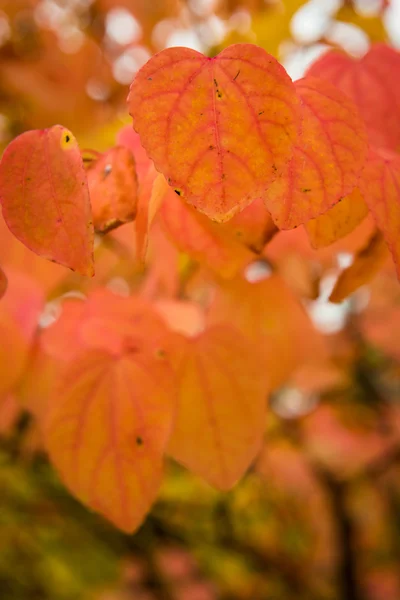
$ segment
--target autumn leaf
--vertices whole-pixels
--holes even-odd
[[[159,171],[163,173],[176,192],[197,209],[216,221],[225,221],[259,197],[282,170],[291,155],[293,144],[297,137],[297,108],[298,102],[292,82],[281,65],[263,50],[250,44],[240,44],[229,47],[213,59],[187,48],[169,48],[154,56],[137,74],[131,88],[128,101],[134,127],[139,134],[143,145]]]
[[[7,287],[8,283],[7,278],[2,268],[0,266],[0,298],[4,295],[7,289]]]
[[[265,196],[265,203],[276,225],[281,229],[290,229],[306,222],[325,212],[350,192],[356,185],[366,158],[367,142],[363,124],[353,103],[341,92],[328,83],[315,78],[308,77],[296,82],[296,90],[302,100],[302,127],[300,137],[293,156],[282,175],[271,185]]]
[[[269,242],[278,231],[271,217],[265,207],[262,199],[257,199],[243,210],[235,215],[226,223],[219,224],[221,232],[225,232],[229,233],[231,237],[251,250],[255,253],[260,253],[267,242]]]
[[[337,303],[341,302],[360,287],[371,281],[378,272],[389,255],[383,235],[377,230],[368,241],[367,245],[355,256],[353,264],[341,273],[329,298],[330,302]]]
[[[83,502],[109,519],[118,527],[127,532],[132,532],[140,525],[156,496],[162,479],[164,450],[170,434],[175,396],[174,378],[171,371],[163,360],[146,353],[130,352],[117,357],[105,352],[89,350],[68,366],[59,383],[46,424],[46,444],[51,458],[68,488]]]
[[[127,222],[134,220],[136,213],[138,189],[134,158],[129,150],[121,146],[117,146],[103,154],[96,160],[90,162],[87,172],[87,177],[93,216],[94,229],[98,232],[105,233]]]
[[[247,469],[261,447],[265,424],[268,385],[263,365],[246,339],[231,326],[222,326],[208,329],[197,337],[184,341],[184,355],[178,371],[178,407],[172,435],[168,447],[168,453],[175,459],[219,489],[229,489],[237,482]]]
[[[319,248],[327,246],[333,243],[352,232],[361,221],[365,218],[368,213],[368,209],[358,188],[354,188],[352,192],[335,205],[325,213],[307,222],[305,226],[310,242],[314,248]]]
[[[311,323],[310,319],[292,291],[278,275],[273,275],[268,278],[251,284],[243,276],[221,283],[216,292],[207,316],[207,321],[209,325],[234,323],[235,327],[255,346],[255,353],[262,356],[272,391],[283,384],[297,367],[318,355],[322,357],[325,351],[322,339]]]
[[[36,329],[39,316],[44,304],[44,295],[39,285],[28,276],[15,271],[7,270],[8,286],[7,292],[0,302],[0,334],[2,342],[0,346],[0,402],[12,391],[24,372]]]
[[[164,229],[179,249],[187,253],[194,259],[224,277],[232,277],[244,267],[252,258],[252,253],[235,239],[225,227],[229,227],[230,223],[222,224],[214,223],[207,217],[186,204],[183,200],[175,195],[171,190],[161,208],[160,212]]]
[[[152,164],[143,181],[139,196],[137,217],[135,222],[136,234],[136,245],[137,255],[140,261],[144,262],[147,254],[150,229],[157,214],[160,209],[165,198],[171,193],[171,189],[168,185],[163,175],[156,172]]]
[[[134,157],[136,165],[138,178],[138,191],[137,214],[135,222],[136,240],[136,251],[139,261],[144,262],[146,258],[148,247],[149,232],[153,221],[169,188],[164,178],[161,174],[157,176],[157,172],[152,162],[148,157],[146,152],[141,143],[139,135],[135,132],[131,126],[127,126],[119,131],[116,142],[130,150]]]
[[[370,155],[366,164],[360,184],[360,190],[371,213],[378,227],[382,232],[396,266],[398,276],[400,279],[400,240],[399,236],[400,224],[400,156],[385,150],[375,151],[371,150]]]
[[[369,50],[361,59],[356,59],[341,52],[331,51],[325,54],[309,67],[308,74],[329,80],[355,102],[366,125],[371,144],[380,147],[386,147],[396,151],[400,150],[400,80],[398,76],[400,65],[400,53],[386,44],[373,44]]]
[[[13,140],[5,150],[0,165],[0,194],[4,219],[12,233],[30,249],[40,255],[70,268],[84,275],[92,276],[94,272],[93,261],[93,227],[87,183],[80,152],[74,136],[62,126],[57,125],[49,129],[29,131],[22,134]]]

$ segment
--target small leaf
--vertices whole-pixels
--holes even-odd
[[[130,353],[117,357],[104,352],[92,350],[82,355],[67,368],[53,397],[53,406],[46,424],[46,443],[51,458],[68,488],[85,503],[102,514],[126,532],[131,532],[139,526],[156,496],[162,479],[163,454],[170,432],[175,396],[174,378],[165,361],[144,353]]]
[[[294,154],[285,171],[270,187],[265,197],[265,203],[276,225],[281,229],[290,229],[306,222],[327,211],[355,187],[365,161],[367,150],[367,142],[363,124],[355,106],[345,95],[327,82],[309,77],[296,82],[296,89],[302,101],[302,126],[300,138]]]
[[[191,257],[220,275],[228,278],[233,276],[247,264],[252,258],[251,252],[237,241],[234,236],[230,234],[230,223],[222,224],[215,223],[189,206],[171,190],[161,208],[162,223],[166,231],[170,235],[173,242],[181,251],[188,253]]]
[[[4,151],[0,166],[0,194],[4,219],[12,233],[31,250],[42,256],[75,270],[81,274],[90,276],[94,275],[93,258],[93,227],[87,183],[80,151],[73,135],[62,126],[57,125],[49,129],[28,131],[15,138]]]
[[[352,192],[335,205],[325,213],[316,218],[311,220],[305,225],[310,242],[314,248],[319,248],[327,246],[346,236],[354,230],[368,214],[368,209],[358,188],[354,188]]]
[[[0,266],[0,298],[4,295],[7,289],[8,283],[7,277],[4,272],[2,268]]]
[[[266,406],[268,387],[262,362],[253,352],[251,346],[242,335],[229,326],[211,328],[196,338],[186,341],[184,356],[178,372],[179,399],[175,424],[168,448],[169,454],[178,461],[216,487],[225,490],[231,488],[245,472],[260,449],[265,426]]]
[[[394,150],[400,150],[400,79],[398,75],[400,68],[400,53],[386,44],[373,44],[369,52],[359,59],[353,58],[341,52],[331,51],[325,54],[310,67],[308,74],[329,80],[355,102],[366,125],[370,141],[374,145],[388,148]]]
[[[330,302],[337,303],[341,302],[360,287],[372,280],[374,276],[378,273],[389,254],[382,234],[377,230],[368,241],[367,245],[355,256],[353,264],[341,273],[329,298]]]
[[[292,82],[281,65],[263,50],[250,44],[240,44],[229,47],[213,59],[187,48],[169,48],[157,54],[138,72],[131,87],[128,101],[134,127],[139,134],[143,145],[155,164],[178,194],[200,211],[217,221],[225,221],[260,196],[281,171],[291,155],[293,144],[297,136],[297,99]]]
[[[87,172],[87,176],[93,215],[93,219],[95,231],[105,233],[123,224],[135,220],[138,191],[135,164],[132,154],[127,148],[117,146],[101,155],[98,159],[90,163]]]
[[[383,150],[378,152],[371,151],[363,173],[363,177],[360,181],[360,189],[378,227],[382,232],[394,260],[398,276],[400,279],[400,238],[399,234],[400,228],[400,157],[392,152]]]

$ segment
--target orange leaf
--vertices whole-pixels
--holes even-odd
[[[270,187],[265,197],[265,204],[279,229],[291,229],[325,212],[335,204],[355,187],[366,157],[367,142],[363,124],[353,103],[341,92],[327,82],[309,77],[296,82],[296,89],[302,101],[302,127],[299,142],[285,171]]]
[[[231,235],[228,227],[230,222],[223,225],[212,222],[208,217],[199,213],[176,196],[171,190],[161,208],[160,212],[164,228],[179,249],[187,253],[194,259],[205,265],[222,276],[228,278],[233,276],[251,260],[252,256],[251,252],[243,246]]]
[[[104,233],[134,219],[136,215],[137,195],[138,195],[135,163],[131,152],[126,148],[117,146],[101,155],[96,161],[91,162],[87,171],[87,177],[93,214],[94,227],[96,231]]]
[[[39,316],[44,304],[44,299],[42,291],[35,281],[21,273],[13,272],[7,270],[8,284],[7,292],[0,302],[0,334],[2,341],[0,345],[0,401],[4,398],[16,385],[24,371],[34,335],[36,331]]]
[[[265,370],[245,338],[231,326],[213,327],[195,338],[185,341],[185,351],[178,373],[179,398],[175,424],[168,448],[169,455],[219,489],[229,489],[240,479],[255,457],[261,446],[265,425],[265,418],[268,387],[265,376]]]
[[[367,244],[355,257],[353,264],[341,273],[330,296],[329,301],[336,303],[341,302],[361,286],[369,282],[378,273],[388,256],[387,247],[382,234],[377,230]]]
[[[305,225],[310,242],[314,248],[319,248],[327,246],[333,243],[352,232],[368,213],[368,209],[358,188],[354,188],[352,192],[335,205],[325,213],[316,218],[311,220]]]
[[[77,271],[81,274],[90,276],[94,275],[93,258],[93,227],[87,183],[81,156],[76,140],[70,132],[59,124],[49,129],[29,131],[22,134],[13,140],[5,150],[0,166],[0,193],[4,218],[12,233],[30,249],[40,255]]]
[[[152,164],[143,180],[139,196],[137,217],[135,222],[136,232],[136,247],[139,260],[144,261],[147,253],[149,232],[154,219],[170,189],[163,175],[156,172]]]
[[[8,283],[7,277],[6,276],[2,268],[0,266],[0,298],[4,295],[7,289]]]
[[[53,405],[46,426],[46,442],[51,458],[69,489],[92,508],[105,516],[124,531],[131,532],[139,526],[155,498],[161,482],[162,474],[163,453],[170,434],[175,395],[174,380],[171,372],[163,360],[141,353],[130,353],[117,357],[98,351],[89,351],[81,356],[67,368],[54,396]]]
[[[219,225],[221,232],[227,232],[240,243],[244,245],[256,253],[260,253],[267,242],[271,240],[278,230],[274,224],[271,217],[265,207],[262,199],[257,199],[227,222]]]
[[[208,324],[223,324],[234,323],[236,328],[255,345],[255,352],[263,357],[266,372],[270,381],[271,389],[275,389],[284,383],[297,367],[318,355],[324,355],[323,339],[314,328],[310,319],[295,296],[278,275],[272,275],[267,279],[254,283],[250,283],[239,277],[231,281],[224,281],[217,290],[208,314]]]
[[[400,150],[400,80],[398,75],[400,68],[400,54],[394,49],[384,44],[376,44],[371,46],[370,51],[359,60],[338,52],[332,51],[325,54],[310,67],[308,74],[327,79],[344,92],[355,102],[366,125],[371,143],[377,146],[387,147],[394,150]]]
[[[281,65],[263,50],[250,44],[240,44],[229,47],[213,59],[187,48],[170,48],[157,54],[139,71],[131,87],[128,102],[134,125],[148,154],[176,192],[197,209],[217,221],[227,220],[262,194],[283,168],[291,155],[293,144],[297,136],[297,99],[292,82]]]
[[[400,238],[399,234],[400,228],[400,157],[391,151],[371,151],[363,173],[363,177],[360,181],[360,189],[378,227],[382,232],[391,253],[396,266],[398,276],[400,279]]]
[[[151,160],[148,157],[145,150],[141,144],[139,135],[134,131],[131,125],[127,125],[120,130],[117,135],[116,140],[118,146],[122,146],[130,150],[134,157],[138,179],[140,185],[152,164]]]

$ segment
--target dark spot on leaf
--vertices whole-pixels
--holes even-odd
[[[313,191],[309,188],[303,188],[301,191],[304,193],[310,192]]]
[[[209,147],[210,150],[213,150],[214,148],[213,144],[212,146],[211,144]]]
[[[273,162],[272,167],[272,169],[275,171],[277,171],[277,168],[275,164]]]
[[[152,77],[148,77],[148,81],[152,81]]]
[[[181,196],[181,191],[177,189],[175,189],[174,192],[179,196]]]
[[[158,349],[156,352],[156,356],[159,358],[165,358],[166,354],[165,350],[161,349]]]
[[[142,437],[138,436],[136,438],[136,444],[139,446],[143,445],[143,441]]]
[[[70,140],[71,139],[69,135],[67,133],[65,137],[65,141],[67,144]]]
[[[240,73],[240,68],[234,78],[234,82],[236,80]]]
[[[222,98],[222,94],[219,90],[218,88],[216,91],[216,93],[218,98]]]
[[[264,114],[265,111],[261,111],[257,114],[260,116],[263,114]]]
[[[218,83],[216,79],[214,77],[214,81],[213,79],[215,87],[218,88]]]

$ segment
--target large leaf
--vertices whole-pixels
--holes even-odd
[[[358,60],[340,52],[332,51],[325,54],[310,67],[308,74],[327,79],[344,92],[355,102],[366,124],[371,143],[377,146],[381,146],[396,150],[400,150],[400,79],[398,75],[400,68],[400,54],[394,49],[384,44],[374,44],[370,49],[368,53]]]
[[[133,531],[140,524],[155,498],[161,482],[163,454],[170,432],[175,396],[174,379],[164,360],[145,353],[132,352],[117,357],[105,352],[91,350],[82,355],[67,368],[54,395],[53,406],[46,424],[46,442],[51,458],[69,489],[85,503],[108,518],[118,527],[128,532]]]
[[[262,194],[283,168],[290,157],[297,134],[297,108],[298,102],[292,82],[281,65],[261,48],[248,44],[230,46],[215,58],[208,58],[193,50],[185,48],[170,48],[154,56],[138,73],[131,87],[128,103],[134,126],[157,169],[163,173],[172,187],[191,204],[214,220],[225,221]]]
[[[302,101],[302,125],[301,134],[293,156],[282,175],[269,188],[265,198],[266,207],[270,212],[277,226],[281,229],[290,229],[306,222],[325,212],[350,192],[356,185],[366,157],[367,149],[367,141],[363,124],[353,103],[341,92],[327,82],[309,77],[296,82],[296,89]]]
[[[230,489],[244,473],[260,449],[264,430],[268,386],[263,365],[245,338],[231,326],[211,328],[198,336],[185,342],[184,355],[178,373],[179,398],[176,418],[168,450],[171,456],[213,485],[221,489]]]
[[[57,125],[49,129],[29,131],[22,134],[13,140],[5,150],[0,165],[0,194],[4,218],[12,233],[31,250],[42,256],[75,270],[84,275],[92,276],[94,272],[93,261],[93,227],[87,183],[80,152],[75,138],[68,130],[61,126]]]

